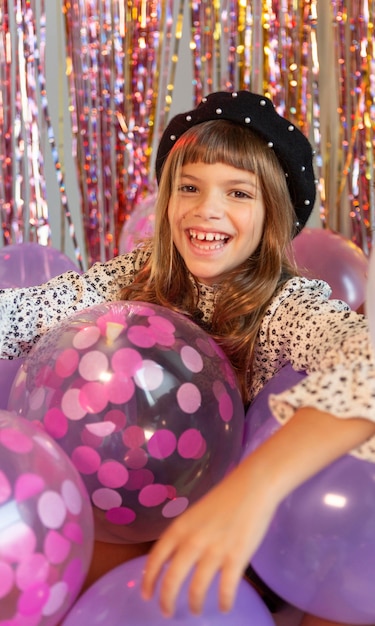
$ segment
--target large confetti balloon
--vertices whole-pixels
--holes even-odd
[[[96,581],[81,597],[69,613],[61,626],[79,626],[86,624],[93,626],[144,626],[150,625],[157,626],[206,626],[210,624],[217,626],[247,626],[251,623],[255,626],[273,626],[274,622],[268,610],[257,593],[245,580],[241,580],[234,606],[229,613],[221,613],[218,609],[218,577],[215,578],[209,589],[202,613],[198,616],[191,613],[188,606],[188,593],[187,588],[190,581],[190,576],[183,586],[177,600],[175,616],[170,619],[162,616],[158,603],[158,593],[150,602],[142,600],[140,591],[142,577],[146,564],[146,557],[141,556],[115,568]]]
[[[89,568],[93,549],[94,526],[91,503],[79,473],[60,446],[44,432],[23,418],[0,410],[0,626],[53,626],[58,624],[78,596]]]
[[[375,598],[374,591],[375,569],[375,464],[347,454],[328,466],[292,492],[279,506],[263,541],[250,563],[258,574],[270,588],[289,603],[308,613],[336,622],[347,624],[370,625],[375,624]],[[253,417],[259,428],[249,428],[246,433],[244,457],[249,454],[277,431],[281,427],[268,409],[268,394],[279,392],[298,383],[306,375],[287,366],[262,389],[247,413],[247,418],[251,424]]]
[[[234,373],[227,358],[210,336],[184,316],[159,306],[138,302],[117,302],[95,306],[78,313],[43,337],[33,349],[19,371],[10,395],[10,408],[32,420],[38,420],[68,453],[81,474],[92,499],[96,523],[96,538],[104,541],[129,543],[156,539],[167,525],[222,478],[238,461],[241,453],[244,419],[244,410]]]

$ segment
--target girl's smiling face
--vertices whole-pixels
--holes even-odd
[[[190,272],[202,283],[209,285],[219,283],[226,274],[241,264],[252,255],[258,246],[262,236],[265,216],[265,210],[261,191],[255,174],[220,162],[211,164],[198,162],[186,164],[182,167],[181,174],[173,190],[168,206],[168,217],[174,243]]]

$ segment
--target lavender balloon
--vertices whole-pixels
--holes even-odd
[[[61,626],[81,626],[86,623],[92,626],[147,626],[206,626],[210,624],[217,626],[247,626],[251,624],[258,626],[273,626],[274,622],[268,610],[254,589],[244,579],[240,583],[235,603],[230,613],[221,613],[218,609],[218,578],[215,579],[209,589],[202,614],[198,616],[190,614],[187,602],[187,589],[189,578],[183,586],[178,597],[175,616],[171,618],[164,618],[161,613],[157,601],[157,592],[151,601],[146,602],[141,599],[140,588],[146,557],[142,556],[127,562],[110,571],[92,585],[81,597],[69,613]]]
[[[41,245],[37,243],[28,242],[24,243],[4,246],[0,251],[0,288],[26,287],[39,285],[58,275],[70,270],[79,271],[75,263],[68,258],[65,254],[49,246]]]
[[[326,281],[332,287],[332,298],[342,299],[354,310],[359,309],[365,302],[367,276],[368,268],[368,259],[362,250],[351,241],[340,234],[327,229],[317,228],[304,228],[301,232],[293,241],[293,246],[295,258],[302,275],[311,278],[318,278]]]
[[[222,478],[238,461],[241,453],[244,422],[244,409],[234,373],[227,358],[210,336],[184,316],[159,306],[138,302],[119,302],[96,306],[74,315],[63,324],[50,332],[33,348],[19,372],[10,395],[10,407],[17,412],[39,422],[69,455],[82,476],[94,506],[97,539],[113,542],[142,542],[156,539],[167,525]]]
[[[251,563],[258,574],[270,588],[287,601],[302,610],[325,619],[349,624],[368,625],[375,623],[375,596],[374,591],[375,565],[375,465],[346,454],[306,482],[288,496],[279,506],[266,536]],[[268,394],[279,392],[299,382],[304,374],[286,366],[266,386],[257,397],[247,413],[249,425],[245,439],[244,457],[279,429],[278,423],[270,414],[268,406]],[[257,426],[250,427],[253,417]]]
[[[6,410],[8,406],[9,395],[15,378],[21,365],[24,361],[24,358],[19,358],[15,359],[0,359],[0,410]]]
[[[90,500],[79,474],[65,453],[47,434],[24,419],[7,412],[0,411],[0,626],[56,626],[74,602],[82,587],[90,564],[93,548],[93,518]]]

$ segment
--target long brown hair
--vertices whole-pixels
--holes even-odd
[[[145,300],[173,309],[196,319],[198,292],[182,258],[174,246],[167,213],[170,198],[176,188],[182,167],[186,164],[200,162],[211,164],[219,162],[252,172],[256,175],[265,206],[265,221],[262,239],[256,251],[245,263],[228,273],[219,290],[211,324],[206,329],[223,348],[237,373],[244,401],[248,401],[248,389],[255,342],[266,310],[275,293],[286,280],[297,273],[290,259],[290,243],[294,233],[295,216],[282,168],[271,147],[259,135],[232,122],[219,120],[199,124],[186,131],[176,143],[165,161],[155,208],[155,232],[150,247],[151,253],[148,262],[137,275],[133,283],[122,291],[121,297],[128,300]]]

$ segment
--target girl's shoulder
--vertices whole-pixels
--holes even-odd
[[[331,299],[332,294],[332,290],[328,283],[320,279],[310,279],[303,277],[292,277],[285,282],[278,290],[271,301],[265,316],[273,316],[278,308],[287,309],[293,308],[295,312],[300,308],[314,311],[319,314],[320,309],[327,311],[327,305],[333,310],[350,310],[349,306],[341,300]]]

